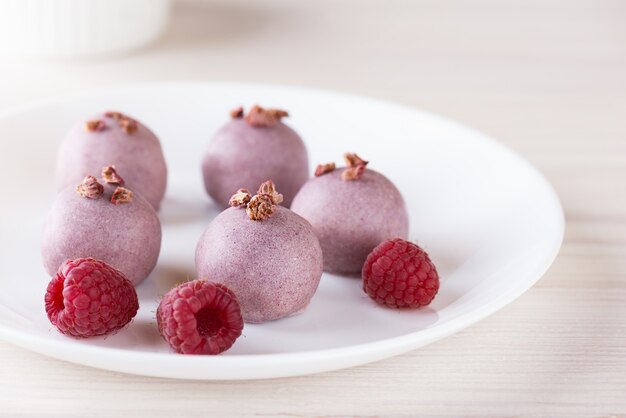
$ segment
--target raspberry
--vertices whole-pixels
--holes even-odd
[[[108,334],[126,326],[136,314],[139,307],[137,296],[134,286],[121,272],[101,261],[90,258],[82,258],[74,260],[69,260],[62,264],[57,273],[49,283],[45,296],[45,307],[47,315],[52,324],[56,326],[61,333],[79,338],[84,338]]]
[[[363,289],[374,301],[392,308],[419,308],[427,305],[432,301],[439,289],[439,277],[434,265],[425,251],[413,243],[400,239],[394,239],[385,241],[374,248],[367,258],[362,269]]]
[[[159,331],[162,336],[176,352],[183,354],[218,354],[230,348],[237,338],[241,335],[243,327],[243,321],[239,304],[233,292],[223,285],[200,279],[179,285],[164,295],[157,309],[157,320]]]

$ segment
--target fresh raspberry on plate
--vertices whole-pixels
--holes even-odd
[[[393,239],[385,241],[374,248],[367,258],[362,269],[363,289],[374,301],[392,308],[417,308],[429,305],[439,290],[439,278],[436,268],[425,251],[418,246],[402,239]]]
[[[45,297],[45,307],[48,318],[51,322],[61,333],[79,338],[84,338],[108,334],[126,326],[136,314],[139,308],[137,295],[134,286],[121,272],[101,261],[90,258],[81,258],[74,260],[69,260],[63,263],[48,285]]]
[[[218,354],[230,348],[237,338],[241,335],[243,327],[243,320],[239,304],[233,292],[223,285],[199,279],[190,282],[184,283],[174,288],[164,295],[157,309],[157,321],[159,330],[162,336],[176,352],[183,354]]]

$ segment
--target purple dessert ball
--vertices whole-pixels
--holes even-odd
[[[160,252],[161,240],[161,226],[155,211],[149,203],[137,193],[133,193],[129,202],[114,204],[111,200],[117,186],[105,184],[100,198],[87,198],[78,193],[75,185],[63,189],[58,195],[46,219],[41,249],[44,267],[52,277],[64,261],[71,259],[91,257],[105,262],[119,270],[136,285],[146,278],[155,267]]]
[[[358,179],[350,180],[341,179],[344,169],[338,169],[310,179],[301,189],[293,200],[292,210],[306,219],[311,223],[322,247],[324,262],[324,270],[328,272],[347,275],[359,275],[368,254],[380,243],[391,238],[408,238],[408,214],[403,197],[391,181],[381,174],[367,168]]]
[[[294,130],[280,121],[280,116],[266,123],[255,123],[253,116],[260,113],[252,113],[256,107],[246,117],[233,115],[233,119],[223,126],[212,138],[203,160],[202,167],[205,189],[218,205],[225,207],[234,190],[241,187],[251,190],[255,189],[261,182],[272,179],[284,197],[283,206],[289,207],[294,196],[309,177],[308,156],[306,148],[302,140]],[[256,112],[269,112],[274,110],[262,110]]]
[[[244,320],[249,323],[260,323],[274,320],[298,313],[308,305],[318,286],[323,270],[322,250],[310,224],[304,219],[284,207],[277,206],[275,212],[268,218],[259,221],[250,219],[245,209],[232,207],[221,212],[210,224],[199,241],[196,252],[196,267],[198,277],[221,283],[233,291],[240,303]]]
[[[127,186],[135,192],[140,193],[157,211],[165,194],[167,179],[167,168],[159,140],[146,126],[129,117],[117,112],[106,112],[87,121],[75,125],[65,137],[58,152],[56,174],[58,190],[76,184],[76,180],[99,172],[105,165],[114,165],[119,172],[123,173]]]

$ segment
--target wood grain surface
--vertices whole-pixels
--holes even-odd
[[[57,361],[0,341],[0,417],[123,417],[220,416],[336,417],[349,416],[601,417],[626,416],[626,2],[617,0],[337,1],[223,1],[177,1],[171,28],[158,44],[134,54],[95,60],[37,60],[0,57],[0,109],[92,87],[149,80],[218,80],[303,85],[357,93],[396,101],[447,115],[494,136],[535,164],[554,185],[566,210],[567,226],[564,245],[554,265],[537,285],[509,306],[471,328],[422,349],[370,365],[306,377],[253,382],[189,382],[139,377],[98,370]]]

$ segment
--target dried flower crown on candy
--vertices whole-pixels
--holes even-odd
[[[229,201],[230,207],[238,207],[245,208],[251,220],[260,221],[266,219],[272,215],[276,209],[276,205],[280,204],[283,200],[282,194],[278,193],[273,182],[269,180],[261,184],[256,195],[251,196],[247,189],[240,189],[233,195]]]

